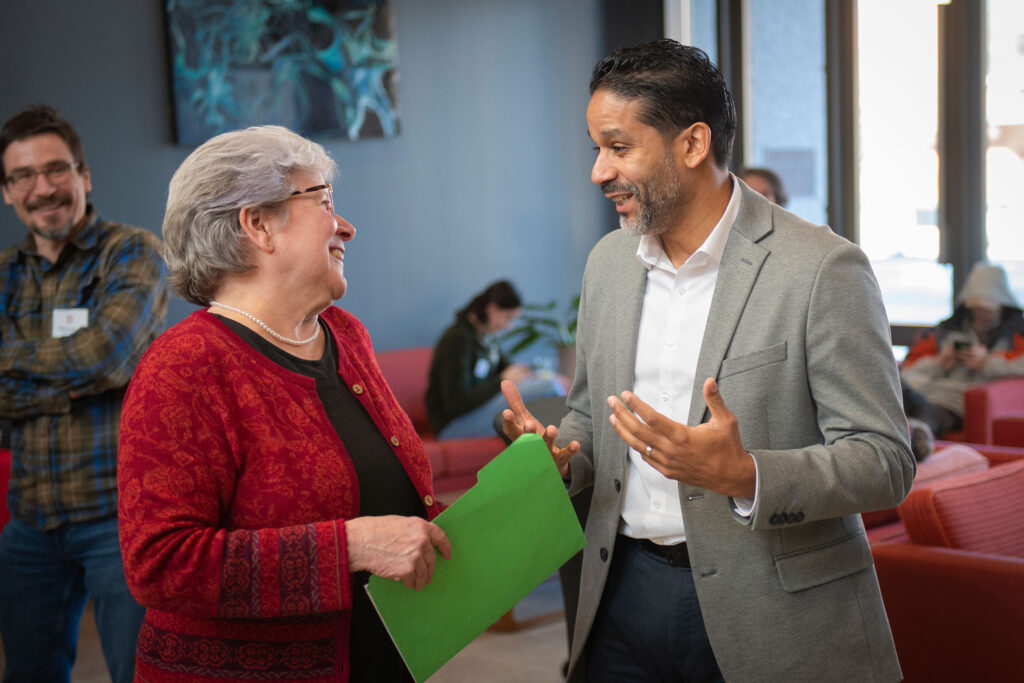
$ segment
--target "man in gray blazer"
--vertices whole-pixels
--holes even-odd
[[[736,123],[733,101],[719,72],[700,50],[665,40],[617,51],[594,67],[586,124],[598,151],[591,178],[616,205],[622,228],[601,239],[588,259],[581,292],[575,378],[560,427],[543,426],[528,412],[510,382],[502,385],[510,407],[502,416],[510,438],[527,431],[543,434],[572,494],[593,487],[568,677],[573,681],[895,681],[902,677],[859,512],[896,506],[908,493],[915,473],[886,316],[876,282],[863,251],[823,226],[811,225],[753,192],[727,170]]]

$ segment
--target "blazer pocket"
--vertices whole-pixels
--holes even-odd
[[[787,357],[787,342],[783,341],[767,348],[733,358],[723,359],[718,379],[723,379],[727,377],[777,362],[784,361]]]
[[[866,537],[862,532],[843,538],[829,545],[777,556],[775,561],[783,588],[788,592],[796,592],[842,578],[866,569],[874,563]]]

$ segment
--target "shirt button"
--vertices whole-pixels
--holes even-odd
[[[352,386],[352,392],[357,395],[361,395],[362,394],[364,390],[362,386],[357,383]]]
[[[392,446],[397,447],[400,445],[400,441],[397,436],[393,436],[390,438],[390,442]]]
[[[686,293],[686,289],[683,287],[681,287],[677,289],[677,293],[681,295],[685,294]]]
[[[434,505],[434,499],[431,495],[427,494],[423,499],[424,503],[427,507],[430,507]]]
[[[653,503],[653,507],[659,511],[662,507],[662,503],[659,501],[654,501]]]
[[[600,548],[599,555],[601,560],[603,561],[607,561],[608,557],[608,552],[606,548]]]
[[[666,346],[669,347],[673,347],[675,343],[676,342],[672,339],[668,339],[667,341],[666,339]]]
[[[668,392],[663,392],[660,397],[661,400],[666,402],[670,400],[670,396]]]

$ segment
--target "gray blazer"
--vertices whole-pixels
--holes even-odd
[[[703,379],[715,376],[727,406],[736,414],[743,443],[757,461],[757,503],[748,519],[737,514],[732,499],[682,482],[679,491],[694,578],[710,641],[726,680],[732,681],[893,681],[902,677],[859,512],[896,506],[907,495],[915,473],[885,310],[871,268],[861,249],[823,227],[809,224],[742,185],[741,206],[725,248],[700,353],[688,424],[695,425],[710,418],[702,393]],[[585,658],[581,658],[605,584],[619,523],[627,468],[627,447],[611,426],[606,398],[633,387],[637,334],[647,271],[635,254],[640,238],[618,229],[599,241],[589,256],[581,291],[575,380],[566,401],[570,412],[561,423],[559,443],[579,439],[583,449],[571,460],[571,495],[593,486],[570,664],[570,680],[585,680]]]

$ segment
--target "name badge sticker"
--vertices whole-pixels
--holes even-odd
[[[57,338],[71,335],[78,330],[88,326],[89,318],[89,309],[85,308],[55,308],[53,311],[52,328],[52,337]]]
[[[479,358],[474,368],[474,376],[478,379],[482,379],[486,377],[490,371],[491,367],[491,362],[485,358]]]

